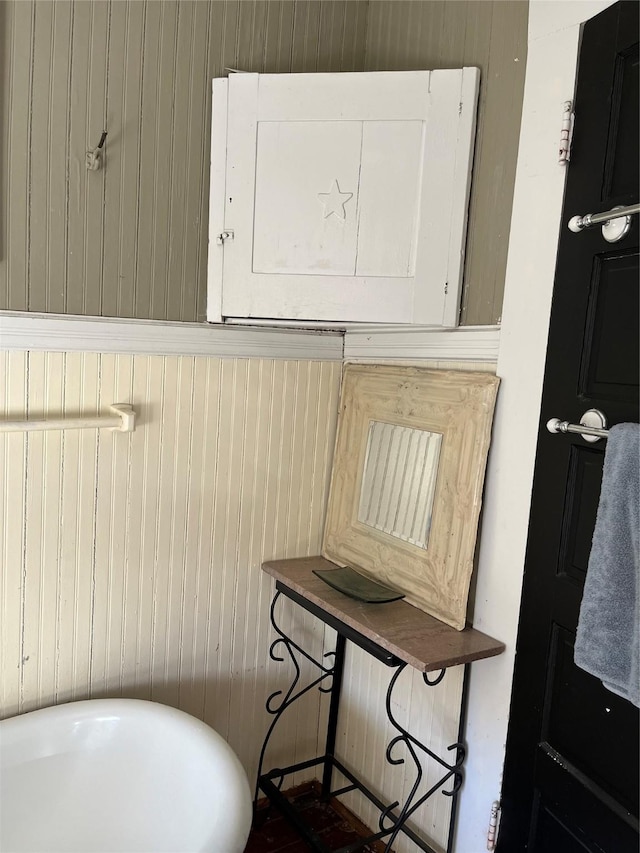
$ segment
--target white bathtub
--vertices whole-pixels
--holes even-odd
[[[216,732],[192,716],[155,702],[121,699],[79,701],[32,712],[0,722],[0,853],[63,853],[166,853],[243,853],[251,822],[251,798],[246,775],[234,753]]]

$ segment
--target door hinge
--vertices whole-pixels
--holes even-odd
[[[564,102],[558,160],[559,165],[567,165],[570,160],[571,149],[574,127],[574,123],[575,115],[573,111],[573,102],[569,100]]]
[[[487,837],[487,851],[494,851],[495,849],[498,828],[501,810],[500,802],[496,800],[492,803],[490,815],[490,819]]]
[[[234,240],[234,230],[225,230],[217,235],[216,240],[217,245],[223,245],[225,242]]]

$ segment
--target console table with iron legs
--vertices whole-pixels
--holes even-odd
[[[332,568],[333,564],[321,557],[264,562],[263,570],[275,578],[276,590],[270,613],[271,623],[277,637],[271,644],[270,657],[277,661],[291,660],[295,675],[288,689],[276,691],[267,700],[267,710],[273,717],[265,738],[259,759],[256,802],[260,789],[317,853],[354,853],[368,843],[381,840],[389,852],[399,833],[404,833],[425,853],[435,851],[405,823],[428,799],[439,792],[453,799],[448,848],[452,842],[457,796],[463,781],[466,751],[461,730],[457,742],[449,746],[447,758],[437,754],[422,743],[397,721],[392,710],[392,694],[401,674],[408,666],[419,670],[427,687],[439,684],[449,666],[464,665],[466,685],[469,663],[499,654],[504,650],[504,644],[472,628],[457,631],[404,601],[370,604],[355,600],[330,587],[314,574],[312,570]],[[415,781],[403,803],[385,803],[335,757],[335,749],[339,704],[347,640],[351,642],[393,670],[386,694],[386,716],[397,733],[387,745],[386,758],[391,765],[405,763],[396,749],[402,745],[415,764]],[[286,776],[313,767],[321,769],[321,792],[324,799],[337,797],[355,790],[360,791],[380,812],[378,829],[369,836],[338,850],[329,850],[318,835],[309,828],[302,817],[280,790]],[[316,687],[330,696],[325,752],[321,756],[289,766],[264,770],[265,753],[275,727],[286,710],[302,696]],[[334,629],[337,634],[335,651],[326,653],[319,662],[280,629],[277,619],[278,603],[282,595],[288,598]],[[426,792],[419,794],[425,756],[441,767],[441,776]],[[301,678],[301,661],[312,664],[316,675],[303,685]],[[333,769],[348,781],[346,785],[332,790]]]

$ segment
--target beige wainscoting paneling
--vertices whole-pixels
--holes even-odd
[[[0,717],[56,703],[93,696],[126,696],[153,699],[181,708],[205,720],[229,740],[252,776],[269,719],[264,709],[265,697],[286,683],[287,667],[269,660],[271,580],[260,571],[261,560],[319,553],[333,449],[341,365],[335,362],[30,352],[0,352],[0,419],[103,412],[113,402],[132,402],[139,414],[135,432],[129,435],[100,429],[0,434],[0,585]],[[269,761],[279,763],[305,759],[317,751],[319,696],[315,691],[295,709],[274,739]],[[283,601],[281,622],[319,657],[323,647],[323,628],[297,607]]]
[[[364,60],[367,6],[362,0],[58,0],[4,0],[0,4],[0,55],[4,59],[0,90],[0,309],[176,320],[204,320],[207,264],[211,78],[224,75],[227,68],[263,72],[360,71]],[[103,128],[108,131],[103,169],[87,172],[84,153],[97,145]]]
[[[131,696],[168,702],[204,719],[229,739],[253,777],[262,738],[270,721],[263,709],[267,695],[288,685],[289,666],[269,660],[271,582],[259,569],[262,559],[319,554],[333,448],[341,365],[333,362],[54,353],[0,352],[0,418],[97,412],[114,402],[133,402],[140,415],[135,433],[129,436],[104,430],[0,435],[0,717],[87,696]],[[386,721],[383,704],[390,671],[350,644],[343,687],[337,745],[338,756],[387,801],[404,797],[414,780],[411,762],[391,767],[384,753],[395,732]],[[439,687],[427,687],[413,670],[404,673],[393,696],[396,718],[436,751],[443,751],[458,738],[462,668],[451,669]],[[290,711],[275,733],[268,757],[269,766],[301,760],[323,749],[326,709],[315,690]],[[296,606],[281,599],[277,618],[283,629],[318,657],[334,648],[333,632]],[[446,847],[451,801],[439,794],[416,814],[412,825],[438,849]],[[414,361],[435,368],[495,371],[495,363]],[[357,794],[348,803],[372,827],[378,819]],[[399,839],[393,849],[409,853],[412,843]]]
[[[527,49],[528,1],[520,0],[369,0],[365,70],[408,70],[478,66],[481,72],[477,138],[472,182],[461,321],[465,325],[498,323],[501,315],[524,84]]]

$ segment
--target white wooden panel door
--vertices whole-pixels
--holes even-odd
[[[214,79],[208,319],[215,323],[224,318],[409,323],[455,327],[458,317],[479,72],[475,68],[435,71],[322,74],[233,74],[227,79]]]

